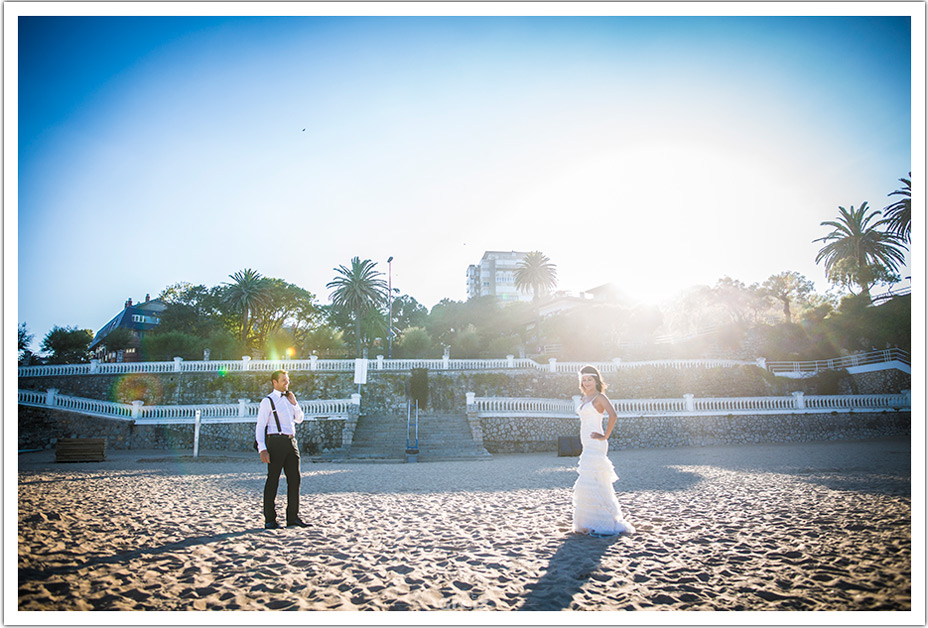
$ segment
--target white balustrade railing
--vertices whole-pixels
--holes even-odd
[[[617,414],[624,417],[645,416],[672,416],[819,413],[823,412],[900,411],[911,409],[911,393],[899,394],[809,396],[797,392],[789,396],[763,397],[697,398],[689,394],[680,399],[611,399]],[[163,406],[146,406],[140,401],[127,404],[61,395],[54,388],[47,391],[18,390],[19,405],[38,407],[50,407],[99,417],[133,420],[138,424],[192,423],[199,410],[202,423],[241,423],[255,421],[260,403],[242,399],[236,404],[210,404]],[[486,417],[560,417],[575,418],[579,397],[566,399],[476,397],[470,392],[467,396],[468,411]],[[360,394],[347,399],[319,400],[299,400],[300,405],[307,420],[321,420],[347,417],[359,410]]]
[[[911,394],[806,396],[801,393],[795,393],[789,396],[714,398],[696,398],[691,394],[679,399],[610,399],[617,414],[622,417],[655,416],[672,416],[778,414],[867,411],[872,412],[911,410]],[[561,399],[469,397],[470,411],[482,417],[554,417],[577,418],[576,408],[579,403],[578,396],[571,400]]]
[[[763,360],[744,361],[740,360],[706,359],[668,359],[666,360],[658,360],[627,362],[617,360],[610,362],[551,362],[545,370],[553,370],[559,373],[577,373],[584,365],[591,364],[597,368],[601,373],[611,373],[627,369],[650,367],[657,367],[681,369],[700,368],[730,368],[742,366],[763,366]]]
[[[810,374],[825,370],[838,370],[870,365],[897,362],[907,366],[911,366],[911,357],[908,351],[897,348],[877,350],[825,360],[807,361],[775,361],[767,362],[767,369],[773,373],[806,373]]]
[[[179,359],[167,362],[102,363],[95,361],[90,364],[27,366],[19,367],[19,377],[65,376],[72,375],[116,375],[136,373],[195,373],[270,372],[281,369],[293,372],[310,371],[337,372],[354,372],[356,360],[240,360],[186,361]],[[546,365],[527,358],[482,359],[385,359],[380,357],[368,360],[368,371],[394,371],[407,372],[416,368],[423,368],[435,371],[445,370],[458,371],[489,371],[513,369],[563,373],[575,373],[588,362],[559,362],[552,358]],[[615,372],[621,369],[654,366],[678,368],[710,368],[762,364],[758,361],[712,360],[693,360],[662,360],[642,362],[622,362],[618,361],[593,363],[602,372]]]
[[[825,360],[792,362],[784,361],[766,362],[762,357],[755,360],[694,359],[674,359],[627,362],[617,359],[606,362],[560,362],[552,357],[546,365],[527,358],[481,359],[384,359],[382,355],[368,361],[368,370],[407,372],[415,368],[435,370],[469,371],[519,369],[558,373],[577,373],[583,365],[592,364],[603,373],[614,373],[621,370],[650,367],[682,369],[709,368],[731,368],[743,366],[758,366],[776,374],[810,374],[824,370],[844,369],[881,364],[909,367],[911,362],[910,353],[900,349],[886,349]],[[191,373],[272,372],[279,369],[293,371],[353,372],[355,368],[355,360],[316,359],[300,360],[255,360],[245,357],[240,360],[188,361],[177,358],[169,362],[105,363],[93,361],[89,364],[28,366],[19,367],[19,377],[66,376],[73,375],[151,373]]]
[[[685,409],[685,399],[618,399],[611,400],[617,413],[624,416],[647,414],[665,414],[683,412]]]
[[[500,414],[504,415],[521,414],[558,415],[575,413],[573,402],[569,400],[553,399],[521,398],[503,398],[483,397],[474,399],[479,414]]]
[[[128,404],[60,395],[57,390],[51,389],[46,392],[18,390],[19,405],[38,407],[47,407],[70,411],[97,417],[133,420],[138,424],[162,424],[193,423],[198,411],[202,423],[246,423],[255,421],[260,403],[243,399],[235,404],[214,404],[145,406],[141,401]],[[325,400],[298,400],[306,420],[321,420],[345,418],[357,411],[360,401],[360,395],[354,395],[353,398]]]
[[[23,390],[18,391],[18,405],[37,407],[53,407],[64,410],[95,416],[122,419],[131,419],[133,410],[133,405],[61,395],[54,388],[46,392]]]
[[[18,390],[18,401],[19,405],[36,406],[44,405],[48,397],[48,393],[44,392],[29,390]]]

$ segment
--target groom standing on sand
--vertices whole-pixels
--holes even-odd
[[[263,502],[265,529],[276,529],[281,527],[277,522],[275,502],[281,470],[285,472],[287,484],[287,504],[286,515],[287,527],[309,527],[299,518],[300,456],[295,435],[295,425],[303,421],[305,415],[297,402],[293,393],[289,391],[289,376],[286,370],[276,370],[271,375],[273,391],[262,400],[259,407],[255,432],[255,438],[261,461],[269,466],[264,491]]]

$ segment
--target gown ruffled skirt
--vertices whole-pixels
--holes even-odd
[[[624,518],[612,484],[619,479],[608,456],[608,441],[594,439],[589,436],[593,432],[603,433],[603,416],[590,404],[585,404],[578,409],[581,419],[581,435],[582,451],[578,465],[578,477],[574,485],[573,498],[573,526],[574,532],[585,534],[604,535],[612,535],[635,532],[634,527]]]

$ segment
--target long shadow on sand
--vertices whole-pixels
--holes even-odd
[[[238,537],[253,534],[264,530],[264,528],[254,528],[240,531],[211,535],[194,537],[173,543],[166,544],[158,547],[148,547],[107,556],[94,557],[78,564],[42,569],[23,567],[19,569],[19,586],[34,580],[44,580],[53,575],[67,574],[101,565],[122,563],[143,556],[154,556],[188,548],[197,545],[203,545]]]
[[[537,582],[526,587],[527,593],[521,605],[515,610],[536,611],[555,611],[568,609],[573,598],[589,580],[598,578],[596,571],[603,556],[610,546],[622,537],[618,536],[599,538],[576,534],[566,537],[561,546],[550,560],[545,573]],[[604,576],[607,581],[610,576]]]
[[[50,484],[58,484],[70,482],[84,482],[88,480],[110,480],[124,478],[149,477],[157,475],[167,475],[167,472],[159,470],[142,470],[140,471],[131,471],[115,473],[112,472],[102,473],[98,475],[86,475],[71,477],[44,477],[37,479],[30,479],[30,475],[23,475],[18,482],[19,486]]]

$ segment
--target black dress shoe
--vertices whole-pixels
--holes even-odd
[[[308,524],[299,519],[292,522],[288,522],[286,527],[296,527],[305,528],[310,527],[310,524]]]
[[[267,529],[278,529],[282,527],[276,522],[268,522],[263,525]]]

